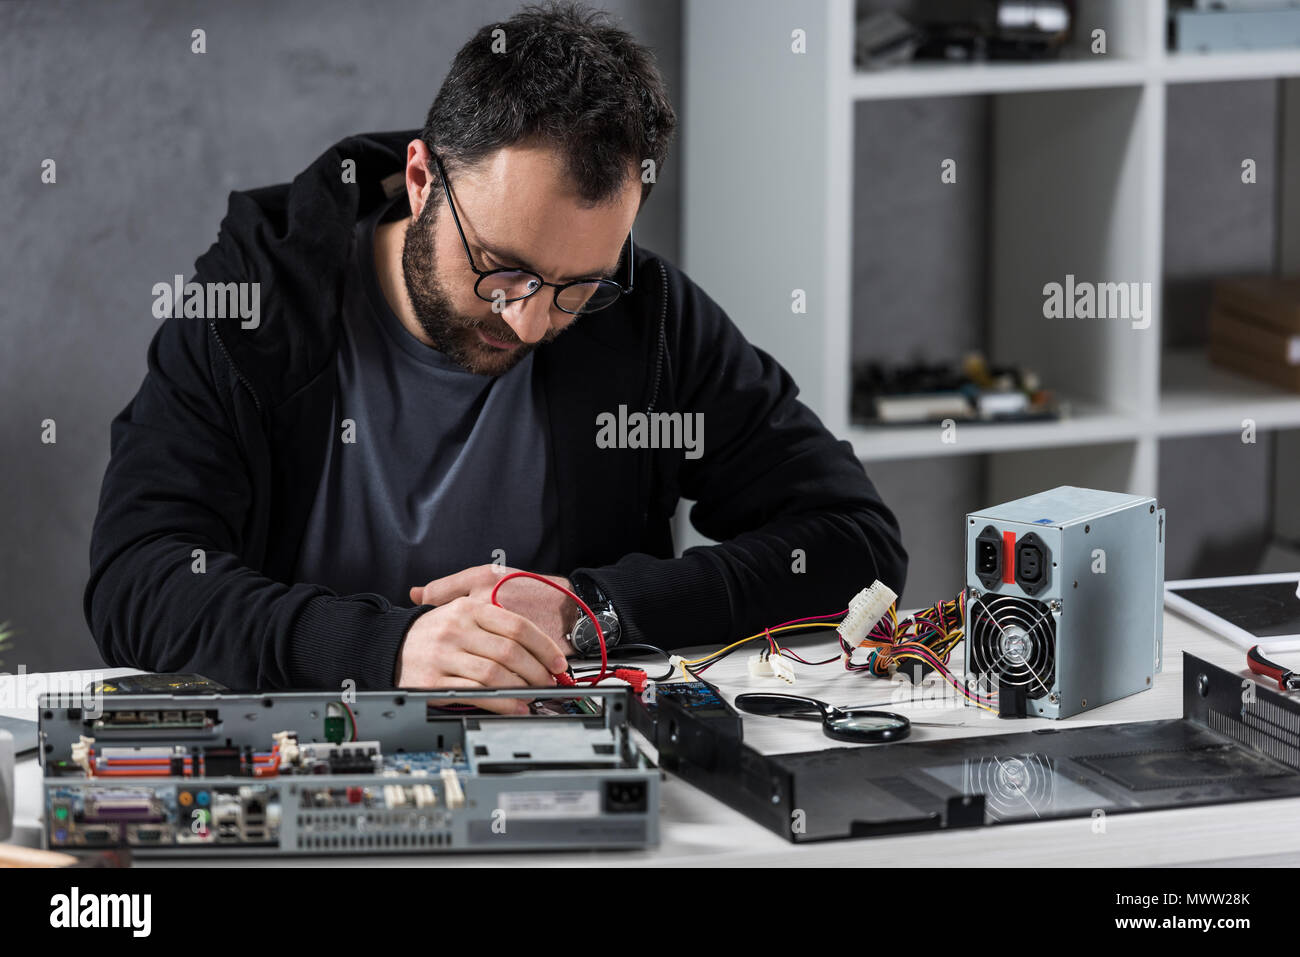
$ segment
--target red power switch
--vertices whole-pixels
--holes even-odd
[[[1015,531],[1003,531],[1003,557],[1002,566],[1003,574],[1002,579],[1003,583],[1015,584],[1015,546],[1016,538]]]

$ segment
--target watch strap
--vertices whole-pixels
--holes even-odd
[[[618,621],[618,614],[612,602],[606,595],[595,580],[585,575],[570,576],[571,590],[582,599],[596,616],[606,613],[613,617],[615,622],[612,634],[606,634],[607,644],[611,647],[617,643],[621,634],[621,627]],[[587,616],[579,609],[569,636],[572,640]]]

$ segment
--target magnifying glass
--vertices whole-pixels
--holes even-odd
[[[911,722],[907,717],[896,713],[852,707],[840,708],[814,698],[772,693],[745,693],[736,697],[735,704],[741,710],[758,715],[815,720],[821,719],[825,735],[834,739],[855,742],[888,742],[901,740],[910,734]]]

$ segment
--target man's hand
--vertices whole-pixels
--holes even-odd
[[[438,689],[465,688],[547,687],[556,684],[552,675],[563,671],[567,665],[560,647],[527,618],[511,610],[492,605],[485,597],[458,596],[419,616],[410,627],[402,646],[396,674],[397,687]],[[499,698],[468,700],[464,703],[505,714],[528,714],[528,704],[520,699]]]
[[[580,614],[577,604],[563,593],[538,581],[519,577],[504,584],[497,595],[501,605],[523,616],[538,626],[568,656],[578,652],[566,638]],[[422,587],[411,587],[410,596],[413,604],[443,605],[461,597],[471,597],[489,604],[492,591],[503,576],[519,570],[500,565],[484,564],[432,581]],[[572,590],[567,578],[556,576],[542,576],[566,589]]]

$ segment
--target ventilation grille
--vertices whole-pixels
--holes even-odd
[[[406,848],[448,847],[452,845],[452,835],[446,832],[423,832],[403,831],[399,832],[374,832],[339,834],[302,834],[297,839],[297,849],[331,850],[378,849],[392,850]]]
[[[1220,787],[1235,781],[1256,780],[1289,775],[1287,771],[1260,754],[1228,744],[1121,752],[1075,757],[1077,763],[1135,792]]]
[[[1255,750],[1281,762],[1294,770],[1300,770],[1300,717],[1272,703],[1257,699],[1239,715],[1229,715],[1212,708],[1208,710],[1208,725],[1210,729],[1225,734]]]
[[[997,681],[999,686],[1024,687],[1027,699],[1038,699],[1047,695],[1055,684],[1056,621],[1046,604],[1033,600],[1007,596],[985,596],[971,601],[968,607],[968,648],[967,679],[982,681]]]
[[[421,811],[387,811],[370,809],[363,813],[321,812],[303,812],[296,816],[297,830],[296,843],[298,848],[320,850],[387,849],[447,847],[453,843],[449,827],[449,817],[445,811],[428,809]]]

